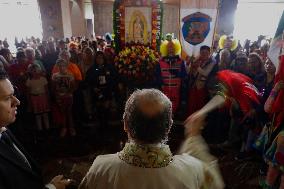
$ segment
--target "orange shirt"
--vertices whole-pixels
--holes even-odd
[[[82,79],[82,75],[80,70],[77,65],[71,62],[68,64],[68,68],[67,68],[70,73],[73,74],[75,80],[77,81],[81,81]],[[59,72],[59,69],[57,65],[55,64],[52,70],[52,74]]]

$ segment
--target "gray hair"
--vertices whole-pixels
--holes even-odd
[[[167,140],[168,132],[172,124],[172,104],[168,97],[160,91],[156,89],[143,89],[141,90],[135,90],[131,95],[127,101],[125,106],[125,110],[123,116],[124,121],[127,125],[129,129],[129,133],[132,138],[147,143],[155,143],[160,142],[164,140]],[[139,107],[142,98],[147,102],[155,103],[162,106],[162,110],[152,117],[145,114],[147,112],[142,112]]]
[[[26,56],[27,54],[31,54],[34,58],[35,56],[35,50],[33,48],[29,47],[25,49]]]

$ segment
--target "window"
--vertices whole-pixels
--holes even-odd
[[[280,18],[284,9],[284,0],[239,0],[237,10],[235,16],[235,23],[234,34],[235,38],[241,41],[241,45],[247,39],[252,41],[256,41],[259,35],[264,35],[268,38],[273,38],[275,34]]]
[[[0,38],[1,40],[7,39],[10,46],[10,50],[15,51],[14,41],[17,36],[19,41],[26,38],[26,37],[30,38],[32,36],[42,39],[42,28],[39,8],[37,0],[0,0],[0,21],[1,25]]]

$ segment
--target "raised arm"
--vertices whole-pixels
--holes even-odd
[[[265,112],[269,113],[273,113],[270,111],[272,111],[272,107],[275,100],[278,95],[280,90],[284,88],[284,84],[283,81],[280,81],[276,83],[270,94],[270,95],[266,101],[264,107]]]
[[[207,77],[212,70],[214,66],[213,62],[212,64],[211,62],[208,66],[208,67],[205,68],[207,69],[204,69],[200,67],[198,67],[197,71],[203,76]]]
[[[205,114],[199,114],[201,115],[195,117],[195,121],[189,120],[186,124],[185,126],[186,130],[186,134],[187,136],[179,151],[180,154],[185,153],[186,153],[198,159],[203,163],[204,171],[204,179],[202,184],[202,188],[216,189],[220,189],[224,188],[224,184],[219,168],[217,158],[210,154],[209,149],[206,143],[202,137],[201,136],[201,131],[205,123],[204,122],[205,118]],[[214,103],[219,101],[213,100],[215,102]],[[220,100],[219,97],[216,99]],[[215,103],[218,104],[220,103]]]

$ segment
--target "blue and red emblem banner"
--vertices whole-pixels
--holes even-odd
[[[183,50],[183,54],[190,56],[198,56],[200,47],[204,45],[211,47],[213,39],[215,27],[217,16],[218,0],[181,0],[180,15],[180,26],[181,42]]]
[[[187,16],[182,19],[183,23],[182,29],[182,33],[184,37],[185,41],[192,45],[197,45],[203,42],[209,33],[210,29],[210,23],[212,20],[212,18],[208,15],[204,14],[200,12],[197,12],[193,14]]]

